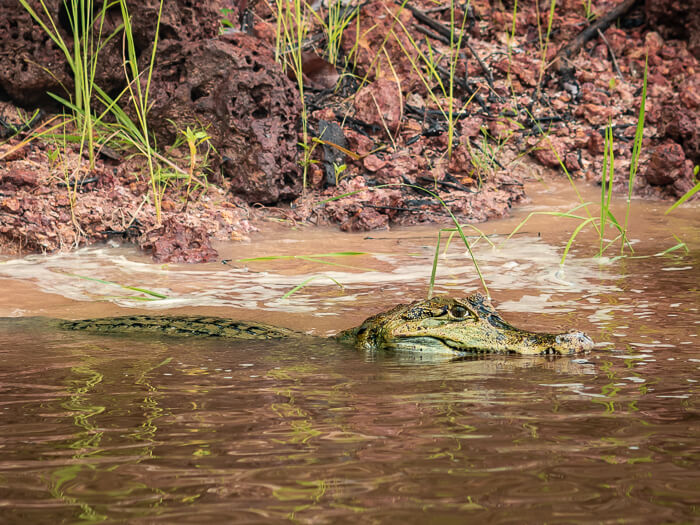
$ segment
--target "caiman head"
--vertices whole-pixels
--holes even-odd
[[[459,355],[474,353],[510,353],[528,355],[573,354],[591,350],[594,343],[585,333],[575,330],[559,334],[537,333],[519,329],[504,321],[487,299],[478,292],[466,298],[460,299],[440,296],[406,305],[400,305],[388,311],[369,318],[359,327],[342,332],[336,337],[343,341],[354,342],[358,348]]]

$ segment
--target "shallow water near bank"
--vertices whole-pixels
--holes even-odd
[[[592,353],[571,358],[493,356],[455,361],[421,361],[409,355],[365,354],[321,337],[299,344],[292,341],[228,342],[198,338],[113,336],[57,331],[37,316],[73,318],[134,313],[201,313],[267,322],[325,336],[355,325],[374,312],[426,296],[437,226],[349,235],[333,231],[279,229],[246,243],[219,247],[227,263],[194,266],[156,265],[127,247],[94,247],[67,254],[6,259],[0,265],[0,370],[0,505],[4,522],[84,522],[185,523],[218,522],[266,523],[289,520],[324,523],[389,522],[423,523],[430,522],[688,522],[700,519],[699,305],[700,223],[697,204],[662,217],[666,203],[634,202],[630,233],[639,258],[595,259],[590,237],[575,247],[562,270],[558,263],[573,223],[541,216],[508,241],[504,237],[530,210],[570,209],[568,188],[553,183],[511,218],[482,225],[498,248],[480,240],[474,248],[497,308],[513,325],[552,332],[575,327],[587,331],[598,344]],[[457,239],[453,239],[439,266],[435,291],[460,297],[479,288],[478,278]],[[328,258],[336,267],[307,259],[240,260],[265,256],[308,255],[350,251],[365,254]],[[156,291],[168,298],[143,302],[150,295],[75,275]],[[687,243],[688,250],[653,257],[677,243],[674,234]],[[284,300],[282,295],[312,277],[308,285]]]

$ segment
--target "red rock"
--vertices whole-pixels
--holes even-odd
[[[614,26],[610,26],[604,33],[608,42],[617,58],[622,57],[630,41],[628,34],[624,31]]]
[[[219,255],[210,243],[209,237],[203,227],[194,227],[180,222],[180,217],[172,216],[164,219],[162,225],[144,235],[140,242],[141,248],[152,252],[154,259],[159,262],[180,262],[195,263],[208,262],[216,259]]]
[[[253,30],[256,37],[271,44],[274,44],[276,37],[276,28],[274,24],[268,22],[262,21],[258,21],[255,25]]]
[[[29,152],[29,149],[26,144],[24,146],[13,149],[17,144],[5,144],[0,149],[0,155],[2,156],[2,160],[6,162],[18,160],[26,158]]]
[[[0,173],[0,184],[11,183],[18,187],[27,186],[33,187],[38,185],[38,172],[22,169],[11,169],[4,173]]]
[[[700,72],[692,75],[687,78],[679,85],[678,90],[680,100],[688,109],[696,109],[700,104]]]
[[[591,82],[587,82],[581,85],[581,101],[583,102],[596,104],[603,105],[609,103],[609,98],[608,94]]]
[[[463,141],[460,141],[452,152],[452,156],[448,165],[448,170],[451,175],[458,178],[462,184],[470,184],[474,182],[471,176],[475,169],[471,161],[471,157],[468,150]]]
[[[25,9],[16,2],[5,1],[0,3],[0,55],[3,59],[0,63],[0,85],[13,99],[28,107],[53,101],[46,92],[61,93],[73,91],[73,82],[65,54],[46,35]],[[209,2],[192,2],[188,0],[172,0],[166,8],[162,9],[159,32],[161,38],[185,42],[213,37],[218,33],[221,16],[221,8],[227,7],[228,2],[217,0]],[[112,39],[101,48],[94,82],[107,92],[120,92],[126,85],[123,69],[123,57],[122,36],[119,32],[117,37]],[[129,2],[134,40],[139,51],[145,51],[149,43],[153,42],[160,3],[158,0],[145,0],[140,2]],[[56,22],[54,27],[71,50],[73,46],[68,22],[59,18],[59,14],[67,5],[61,0],[42,0],[41,4],[30,0],[30,5],[43,16],[43,4]],[[102,29],[102,38],[112,33],[122,22],[119,9],[110,9],[103,25],[94,24]]]
[[[13,214],[17,213],[20,209],[20,204],[17,199],[12,197],[1,199],[0,204],[0,208]]]
[[[679,0],[645,0],[645,13],[649,26],[658,31],[663,38],[686,40],[688,44],[688,50],[694,55],[696,59],[700,59],[700,12],[697,1]]]
[[[355,112],[355,117],[363,122],[377,126],[383,129],[387,127],[391,132],[395,132],[398,128],[402,114],[401,99],[397,83],[386,78],[381,78],[357,91],[354,102]]]
[[[678,177],[683,175],[678,171],[683,168],[686,159],[682,147],[678,144],[672,141],[668,141],[655,147],[652,151],[649,163],[644,175],[649,184],[656,186],[663,186],[673,184]]]
[[[520,129],[517,122],[511,120],[498,118],[498,119],[488,121],[488,126],[489,134],[497,141],[505,141],[516,131]]]
[[[592,56],[593,56],[601,60],[607,60],[608,58],[608,47],[604,44],[606,43],[602,43],[595,46]]]
[[[153,105],[149,112],[149,128],[159,137],[159,143],[171,144],[182,130],[196,122],[206,129],[219,156],[212,157],[214,170],[219,168],[234,193],[241,195],[249,202],[270,204],[293,199],[301,193],[302,187],[297,160],[297,129],[301,106],[298,90],[274,60],[271,51],[253,36],[237,33],[224,35],[215,39],[191,42],[166,41],[159,48],[160,67],[154,71],[151,92]]]
[[[484,125],[484,118],[477,116],[470,116],[466,118],[459,121],[458,126],[461,131],[461,135],[466,137],[473,138],[481,135],[481,129]]]
[[[651,55],[659,54],[664,45],[664,41],[660,34],[654,31],[649,31],[645,36],[645,44],[647,52]]]
[[[374,141],[369,137],[352,129],[346,128],[343,131],[349,147],[349,150],[360,156],[366,155],[375,148]]]
[[[664,96],[665,97],[671,96],[674,90],[672,86],[665,76],[657,72],[653,72],[648,75],[647,83],[648,85],[648,96],[655,98]]]
[[[578,153],[571,152],[566,155],[564,162],[565,166],[570,173],[575,172],[580,170],[581,168],[578,158]]]
[[[166,199],[164,198],[161,202],[161,207],[162,211],[166,212],[173,211],[177,208],[176,203],[174,202],[170,199]]]
[[[569,151],[570,147],[569,142],[557,137],[550,137],[541,142],[540,149],[537,149],[534,153],[536,159],[541,163],[546,166],[554,168],[560,167],[560,163],[559,159],[564,160]],[[557,154],[555,154],[552,148],[556,150]]]
[[[340,229],[343,231],[368,231],[380,229],[387,229],[389,224],[389,217],[372,208],[359,207],[356,211],[348,220],[340,224]]]
[[[66,207],[70,205],[70,201],[68,197],[65,193],[62,193],[58,195],[57,194],[55,202],[57,206]]]
[[[363,159],[363,164],[366,169],[371,172],[375,172],[386,166],[387,162],[385,159],[381,159],[376,155],[369,155]]]
[[[685,155],[692,161],[696,163],[700,162],[700,112],[696,111],[690,111],[679,104],[667,104],[662,106],[660,115],[658,121],[658,128],[660,135],[672,139],[682,145]]]
[[[614,114],[615,110],[611,107],[594,104],[580,104],[575,111],[575,116],[582,117],[592,125],[598,127],[608,124],[610,117]]]
[[[534,87],[537,83],[539,76],[539,64],[533,60],[529,60],[523,57],[515,57],[508,60],[507,58],[493,63],[493,67],[505,73],[509,71],[527,86]]]

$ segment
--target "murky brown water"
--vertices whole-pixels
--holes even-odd
[[[637,255],[657,254],[683,238],[690,250],[659,257],[599,261],[588,243],[579,244],[561,272],[558,265],[567,236],[559,231],[566,223],[543,217],[495,251],[482,241],[475,248],[499,311],[514,324],[535,329],[582,328],[600,344],[583,359],[495,357],[454,362],[418,362],[409,357],[369,356],[325,340],[300,346],[290,342],[226,342],[197,339],[102,336],[50,331],[46,324],[26,316],[79,317],[141,311],[214,314],[270,322],[326,335],[355,324],[387,306],[426,295],[436,227],[358,235],[311,231],[288,231],[227,250],[226,258],[311,254],[356,250],[369,254],[331,259],[354,269],[299,259],[162,268],[124,248],[89,249],[75,254],[14,260],[0,264],[0,316],[13,316],[0,322],[0,518],[3,523],[71,523],[94,521],[145,523],[266,523],[290,520],[318,523],[396,522],[413,523],[687,523],[700,521],[699,312],[700,223],[697,206],[660,218],[666,204],[635,203],[631,231]],[[463,296],[477,288],[477,278],[456,241],[438,271],[437,291]],[[73,277],[68,272],[161,291],[169,298],[148,303],[128,298],[137,292]],[[555,193],[538,197],[538,206],[552,207],[571,197]],[[486,224],[488,233],[510,232],[517,219]],[[283,301],[280,295],[315,275],[308,286]],[[329,278],[345,285],[341,291]]]

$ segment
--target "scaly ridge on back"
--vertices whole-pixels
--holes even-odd
[[[61,321],[60,325],[63,329],[111,333],[160,333],[170,335],[192,335],[227,338],[232,339],[278,339],[302,335],[292,330],[262,323],[258,323],[205,316],[160,316],[134,315],[128,316],[89,319],[70,321]]]

